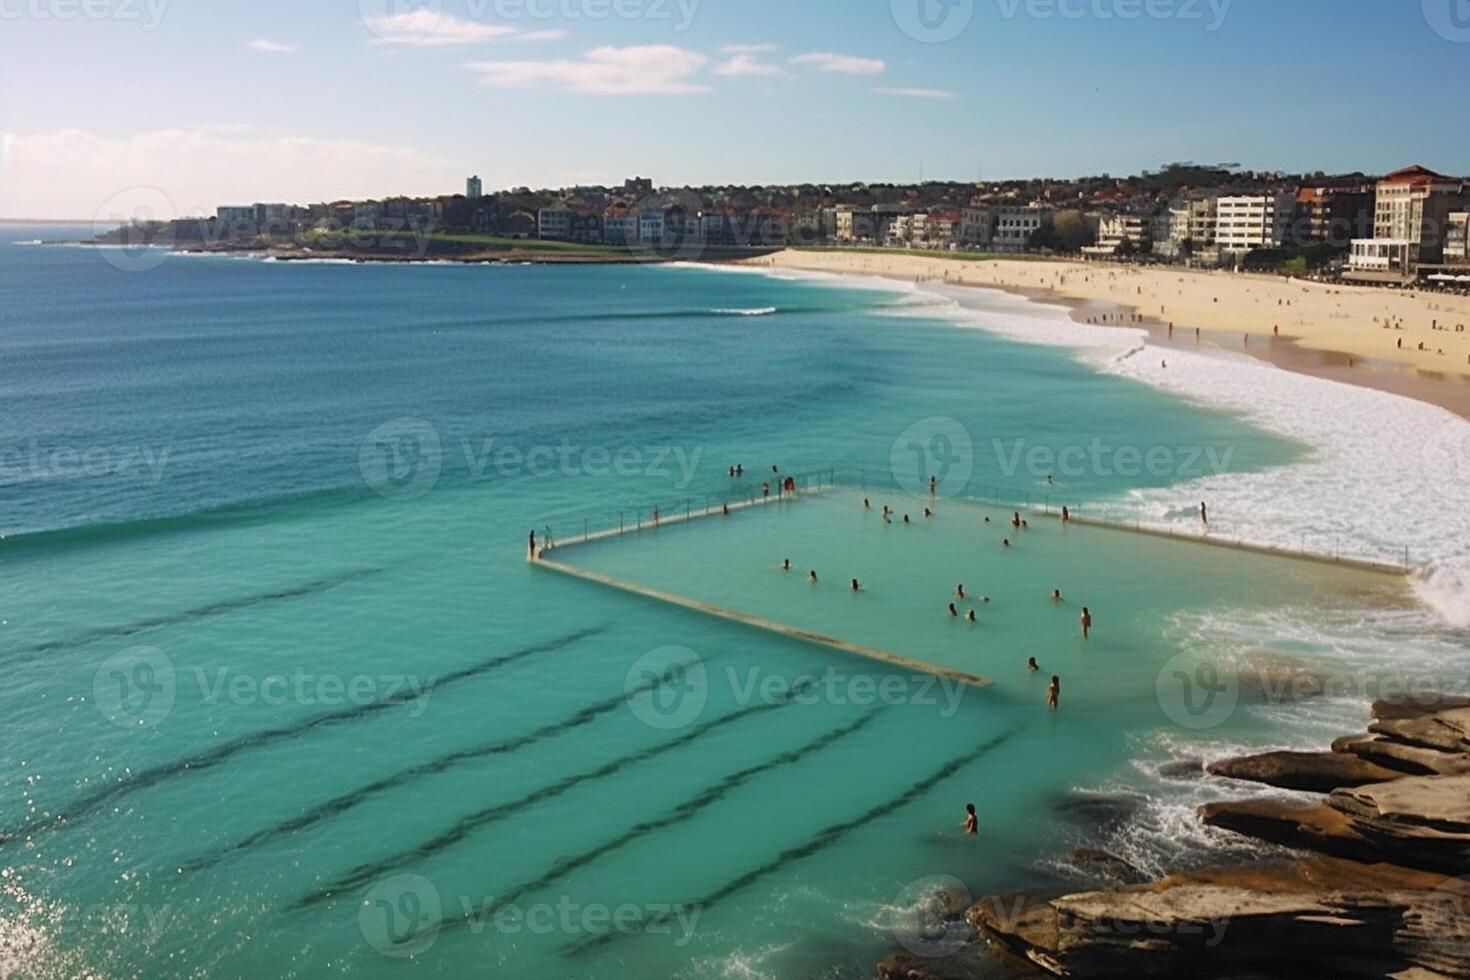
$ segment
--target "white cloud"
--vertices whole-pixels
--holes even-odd
[[[104,137],[78,129],[14,135],[4,180],[0,182],[0,215],[91,219],[116,201],[144,189],[151,200],[167,200],[171,213],[160,216],[211,214],[218,205],[260,201],[309,202],[399,194],[453,193],[463,188],[466,165],[396,143],[382,144],[260,134],[247,127],[227,124],[147,132],[121,138]]]
[[[605,95],[680,94],[706,91],[708,87],[694,82],[693,77],[708,61],[706,55],[669,45],[601,47],[588,52],[582,59],[528,60],[471,63],[465,66],[478,74],[483,84],[506,88],[524,88],[543,87],[585,94]]]
[[[791,58],[791,63],[797,65],[809,65],[823,72],[862,75],[882,74],[887,68],[883,60],[824,52],[815,52]]]
[[[792,74],[774,63],[762,61],[753,54],[735,54],[717,65],[713,70],[714,74],[726,77],[762,76],[771,77],[788,77]]]
[[[256,39],[247,42],[246,46],[249,50],[262,53],[277,54],[297,53],[300,49],[300,45],[276,42],[268,39]]]
[[[489,25],[455,17],[427,7],[420,7],[406,13],[364,17],[364,24],[376,35],[375,44],[430,46],[444,46],[478,44],[520,34],[516,28],[502,25]]]
[[[777,45],[772,43],[761,43],[759,44],[730,44],[721,46],[719,50],[721,54],[729,55],[754,54],[768,54],[777,51]]]
[[[546,29],[527,32],[515,36],[515,40],[530,42],[549,42],[563,39],[569,36],[569,32],[561,29]]]
[[[875,94],[909,98],[939,100],[945,100],[955,98],[955,93],[944,90],[921,88],[878,88],[874,89]]]

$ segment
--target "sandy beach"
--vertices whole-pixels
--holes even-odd
[[[1197,328],[1203,340],[1223,349],[1247,352],[1287,369],[1389,391],[1433,403],[1470,418],[1470,297],[1434,293],[1333,285],[1261,275],[1039,260],[971,260],[893,251],[889,252],[787,250],[745,264],[782,268],[895,277],[992,288],[1069,303],[1078,319],[1149,328],[1157,344],[1195,344]]]

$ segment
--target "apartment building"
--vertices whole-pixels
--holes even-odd
[[[1353,240],[1348,277],[1379,281],[1406,281],[1417,277],[1421,265],[1438,265],[1444,261],[1451,214],[1466,210],[1465,181],[1440,174],[1420,166],[1413,166],[1391,173],[1376,185],[1373,238]]]
[[[1448,229],[1444,251],[1444,264],[1449,265],[1470,265],[1470,211],[1452,212],[1448,218]]]
[[[537,220],[537,232],[539,239],[569,241],[571,237],[571,233],[573,214],[568,208],[543,208],[538,211]]]
[[[1291,194],[1279,192],[1272,194],[1232,196],[1219,197],[1216,202],[1215,243],[1222,256],[1238,259],[1255,250],[1280,246],[1287,240],[1295,211],[1295,197]]]
[[[991,223],[992,231],[989,246],[996,251],[1007,252],[1019,252],[1028,248],[1034,235],[1044,227],[1050,226],[1054,217],[1051,209],[1037,206],[998,206],[992,208]]]
[[[1110,214],[1100,217],[1097,244],[1083,249],[1084,254],[1101,257],[1125,254],[1142,254],[1152,250],[1154,241],[1154,219],[1153,215],[1128,214]]]

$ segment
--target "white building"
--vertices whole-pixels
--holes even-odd
[[[1287,193],[1220,197],[1216,204],[1216,243],[1221,253],[1239,258],[1254,250],[1281,246],[1288,236],[1295,208],[1295,196]]]
[[[538,237],[547,240],[560,240],[565,241],[571,238],[572,215],[571,211],[564,208],[543,208],[538,211]]]
[[[479,200],[483,195],[483,185],[480,177],[476,175],[468,178],[466,184],[466,197],[470,200]]]
[[[667,230],[666,214],[663,210],[639,211],[639,238],[643,241],[656,246],[662,244]]]
[[[1033,236],[1051,223],[1053,215],[1050,209],[1036,206],[999,206],[991,209],[992,232],[989,244],[991,248],[1002,252],[1022,251],[1028,248]]]
[[[1150,251],[1153,245],[1154,217],[1149,215],[1125,214],[1103,215],[1099,225],[1097,245],[1083,248],[1084,254],[1098,256],[1110,256],[1126,253],[1141,254]]]
[[[1448,233],[1444,253],[1445,264],[1470,264],[1470,211],[1450,213],[1448,220]]]

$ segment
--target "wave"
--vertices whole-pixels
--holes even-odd
[[[764,307],[760,308],[717,308],[711,311],[715,315],[730,316],[739,316],[754,317],[775,315],[778,311],[778,307]]]

